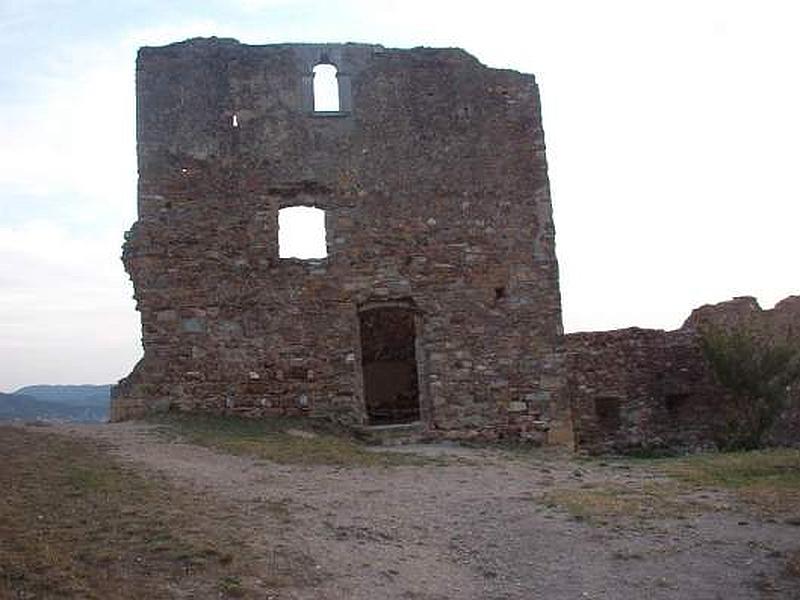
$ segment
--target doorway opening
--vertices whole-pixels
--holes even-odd
[[[408,307],[389,306],[371,308],[360,313],[360,329],[364,395],[369,425],[383,425],[413,423],[420,420],[420,410],[416,344],[416,316],[414,311]]]

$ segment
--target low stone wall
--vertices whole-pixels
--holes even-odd
[[[721,331],[729,333],[736,331],[742,332],[748,336],[760,347],[781,346],[794,351],[794,362],[796,372],[800,373],[800,294],[786,298],[776,304],[773,309],[762,310],[755,298],[747,296],[735,298],[729,301],[712,305],[706,305],[694,310],[683,326],[683,329],[700,333],[705,332]],[[776,419],[766,437],[766,442],[773,445],[792,446],[800,446],[800,376],[789,384],[787,402],[782,412]]]
[[[567,334],[564,338],[567,401],[571,407],[576,447],[592,453],[665,450],[676,451],[722,446],[730,441],[733,429],[744,417],[743,407],[753,401],[736,394],[720,383],[702,348],[703,335],[717,331],[745,333],[758,347],[783,344],[799,350],[794,360],[800,360],[800,296],[791,296],[769,310],[762,310],[754,298],[744,297],[696,309],[679,330],[669,331],[632,328],[614,331]],[[790,386],[787,404],[765,437],[766,443],[777,445],[800,445],[800,381],[796,380]]]
[[[632,328],[616,331],[572,334],[565,336],[565,351],[567,366],[567,392],[573,413],[576,443],[579,448],[593,453],[667,449],[693,450],[713,446],[722,434],[719,415],[728,404],[729,393],[717,384],[707,366],[697,337],[693,332],[652,330]]]

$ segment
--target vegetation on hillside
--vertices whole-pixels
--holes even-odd
[[[33,385],[21,388],[10,394],[0,393],[0,420],[36,420],[97,422],[107,420],[110,401],[110,385]]]
[[[110,400],[110,391],[111,385],[107,384],[100,385],[32,385],[23,387],[15,391],[14,394],[21,394],[29,396],[41,401],[73,406],[107,407]]]

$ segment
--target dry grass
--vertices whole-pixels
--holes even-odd
[[[769,450],[698,455],[675,460],[656,461],[663,471],[686,485],[701,489],[720,488],[732,490],[747,507],[759,514],[767,516],[781,516],[792,520],[800,519],[800,449],[775,449]]]
[[[646,481],[636,486],[617,483],[589,486],[585,485],[579,488],[567,487],[551,490],[540,496],[540,501],[548,506],[565,509],[575,518],[598,524],[607,524],[625,519],[644,520],[658,518],[682,518],[706,509],[705,505],[692,498],[684,497],[682,488],[673,481]]]
[[[267,548],[251,548],[239,538],[240,524],[228,517],[230,507],[218,506],[212,499],[193,496],[159,481],[145,479],[111,459],[100,447],[50,434],[0,426],[0,489],[4,490],[0,510],[0,598],[151,598],[187,596],[196,597],[264,597],[264,588],[302,580],[303,573],[275,572],[269,581],[256,583],[252,573],[270,553]],[[303,559],[292,563],[302,565]]]
[[[705,454],[681,458],[627,460],[624,464],[635,471],[656,472],[664,475],[666,479],[647,479],[633,483],[621,483],[611,482],[597,485],[567,486],[551,490],[541,496],[540,500],[549,506],[564,508],[577,518],[599,523],[629,519],[668,518],[681,518],[700,513],[728,508],[728,504],[715,502],[707,492],[717,490],[732,491],[745,508],[757,515],[782,518],[791,523],[800,523],[800,451],[783,449],[759,451]]]
[[[342,467],[390,467],[394,466],[436,464],[442,461],[405,453],[382,452],[371,449],[348,436],[345,431],[323,424],[316,424],[306,419],[276,418],[266,419],[251,419],[239,417],[191,414],[159,416],[155,422],[160,426],[162,434],[179,437],[187,442],[217,449],[231,454],[251,456],[282,464],[301,465],[326,465]]]

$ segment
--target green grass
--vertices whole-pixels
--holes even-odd
[[[744,509],[761,516],[785,519],[787,523],[800,524],[800,450],[775,449],[756,451],[701,454],[678,458],[626,459],[614,462],[627,467],[634,473],[641,471],[662,474],[663,479],[646,479],[629,483],[605,483],[592,485],[564,486],[549,490],[539,497],[539,501],[549,506],[564,509],[576,518],[602,524],[624,520],[644,520],[656,518],[683,518],[696,514],[729,508],[729,503],[716,501],[703,492],[718,490],[731,491]],[[583,463],[590,466],[595,458]]]
[[[800,449],[772,449],[765,450],[696,455],[674,460],[653,461],[668,475],[687,485],[699,488],[719,488],[732,490],[747,505],[761,514],[772,515],[784,515],[800,518]]]
[[[719,486],[735,489],[745,488],[755,484],[768,484],[783,487],[800,487],[800,449],[775,449],[767,450],[702,454],[666,461],[663,466],[667,473],[686,482],[704,486]]]
[[[157,416],[151,422],[156,423],[163,434],[180,438],[187,442],[204,446],[232,454],[250,456],[282,464],[297,465],[325,465],[343,467],[391,467],[396,466],[436,464],[442,462],[412,454],[376,451],[352,438],[345,430],[332,425],[299,418],[280,418],[258,419],[230,416],[220,416],[197,414],[173,414]]]
[[[681,487],[673,481],[648,481],[639,486],[634,486],[612,483],[578,487],[563,487],[547,491],[538,498],[540,502],[552,508],[560,508],[565,510],[578,520],[585,520],[594,524],[602,525],[617,523],[621,520],[630,520],[641,521],[658,518],[683,518],[704,510],[703,504],[683,496]]]
[[[264,597],[250,585],[262,556],[252,553],[239,534],[249,529],[234,516],[236,509],[209,498],[186,493],[155,476],[146,478],[112,458],[98,445],[38,431],[34,432],[14,427],[0,427],[0,491],[0,598],[119,598],[144,599],[170,597]],[[292,557],[292,563],[300,569],[294,581],[303,581],[304,557]]]
[[[244,597],[245,591],[243,590],[242,583],[238,577],[231,575],[226,575],[219,580],[219,589],[220,593],[226,596],[234,598]]]

